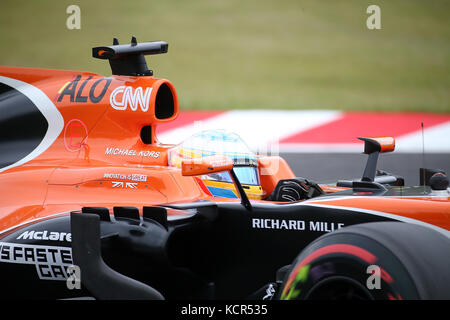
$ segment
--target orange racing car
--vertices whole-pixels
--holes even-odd
[[[396,149],[392,137],[362,137],[368,160],[362,178],[324,185],[296,176],[282,157],[254,155],[236,134],[218,130],[202,132],[177,145],[161,144],[156,134],[156,126],[175,120],[179,112],[178,96],[170,80],[156,78],[146,64],[145,55],[167,53],[168,44],[162,41],[138,43],[134,37],[130,44],[121,44],[115,39],[113,45],[93,48],[93,57],[109,61],[113,75],[106,77],[89,72],[0,67],[0,283],[15,290],[2,291],[8,298],[55,299],[89,297],[99,299],[450,299],[449,255],[450,203],[449,181],[443,171],[421,168],[421,186],[405,187],[403,178],[377,170],[378,155]]]

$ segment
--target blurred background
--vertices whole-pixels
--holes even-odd
[[[169,78],[177,88],[182,110],[195,109],[216,109],[223,110],[247,108],[368,110],[450,112],[450,1],[440,0],[345,0],[341,1],[329,0],[191,0],[187,1],[167,0],[100,0],[96,1],[54,0],[2,0],[0,15],[0,65],[91,71],[110,76],[109,64],[91,57],[91,47],[112,44],[113,35],[122,43],[128,43],[133,35],[140,41],[160,40],[169,41],[169,52],[165,55],[147,57],[148,64],[155,72],[155,76]],[[366,7],[376,3],[381,9],[381,30],[368,30]],[[66,8],[73,3],[81,8],[81,30],[68,30]]]

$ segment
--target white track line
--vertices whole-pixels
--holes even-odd
[[[434,126],[433,127],[424,129],[424,141],[425,153],[450,153],[450,121]],[[422,153],[422,132],[423,131],[419,130],[414,132],[400,137],[396,139],[396,148],[395,152],[404,153]],[[450,156],[449,159],[450,162]]]
[[[282,139],[286,137],[336,120],[341,116],[341,112],[337,111],[319,110],[292,111],[254,110],[237,110],[228,112],[206,120],[167,131],[159,135],[158,139],[163,143],[177,143],[181,142],[193,134],[202,130],[219,129],[225,129],[229,131],[237,133],[247,144],[254,151],[260,150],[266,148],[270,145],[277,144]]]
[[[292,142],[279,144],[279,141],[285,138],[329,123],[344,117],[346,113],[330,110],[307,110],[297,111],[275,110],[235,110],[220,114],[205,120],[186,125],[163,132],[158,137],[161,142],[171,144],[180,143],[193,134],[203,130],[218,129],[224,129],[239,134],[242,138],[253,151],[265,154],[276,154],[280,152],[293,153],[359,153],[363,151],[363,142],[347,143],[312,143]],[[425,153],[450,153],[450,121],[424,129],[425,143]],[[422,133],[420,129],[415,132],[396,137],[396,153],[422,153]],[[324,132],[324,135],[332,135],[332,132]],[[355,131],[355,137],[360,135]]]

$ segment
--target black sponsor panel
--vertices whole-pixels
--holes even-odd
[[[126,217],[110,215],[108,220],[100,220],[101,255],[105,263],[116,272],[148,285],[157,290],[167,299],[244,299],[253,295],[269,283],[275,283],[277,271],[284,266],[292,264],[296,256],[308,245],[322,235],[354,224],[393,220],[385,217],[343,209],[326,208],[298,203],[277,204],[269,203],[253,203],[251,210],[247,210],[240,203],[198,203],[178,204],[175,208],[183,210],[195,210],[194,214],[168,219],[165,226],[156,221],[154,216],[144,213],[143,217]],[[6,287],[15,287],[14,293],[5,292],[9,298],[40,298],[49,299],[91,295],[82,284],[81,289],[69,289],[66,282],[70,265],[74,263],[72,253],[72,234],[69,215],[64,215],[18,228],[0,236],[0,282]],[[86,208],[86,212],[94,214],[94,210]],[[80,268],[82,282],[84,270]]]
[[[244,299],[250,295],[257,289],[275,280],[276,273],[281,267],[291,264],[302,249],[322,235],[354,224],[393,220],[386,217],[368,214],[342,209],[336,209],[301,205],[301,203],[273,204],[269,203],[259,204],[254,203],[251,211],[247,211],[240,205],[235,203],[223,204],[219,205],[219,216],[213,232],[213,240],[207,241],[214,245],[207,249],[196,251],[203,255],[207,252],[212,252],[208,259],[214,262],[215,293],[217,299]],[[230,285],[231,281],[235,285]],[[194,256],[195,252],[190,253]]]
[[[36,222],[0,236],[0,281],[5,287],[14,289],[0,293],[0,298],[15,299],[19,298],[32,299],[49,299],[66,298],[89,295],[83,288],[74,290],[68,289],[66,280],[70,275],[70,267],[73,263],[71,251],[71,237],[69,216],[63,216]]]
[[[46,119],[33,102],[23,94],[17,90],[0,82],[0,169],[10,165],[22,159],[34,150],[40,143],[43,139],[48,129],[48,123]]]

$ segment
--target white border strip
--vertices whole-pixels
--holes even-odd
[[[58,109],[48,97],[41,90],[34,86],[25,82],[16,79],[0,76],[0,82],[12,87],[26,96],[36,106],[46,119],[48,123],[48,129],[43,139],[37,147],[30,153],[18,161],[6,167],[0,169],[0,173],[11,168],[19,166],[33,159],[41,154],[50,147],[60,134],[64,127],[64,120]]]

